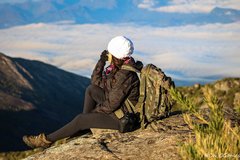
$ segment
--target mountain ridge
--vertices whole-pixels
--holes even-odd
[[[1,143],[0,147],[0,151],[14,150],[19,148],[25,149],[24,145],[21,141],[21,137],[28,132],[35,133],[41,130],[48,132],[52,131],[60,127],[70,120],[76,115],[82,111],[85,89],[90,83],[89,79],[57,68],[57,67],[37,61],[33,61],[20,58],[12,58],[0,53],[0,93],[1,97],[0,102],[0,126],[1,134],[0,139]],[[11,144],[7,142],[11,136],[17,141]],[[16,126],[17,126],[18,133],[14,128]]]
[[[103,2],[92,1],[87,3],[86,1],[77,1],[79,0],[69,2],[60,0],[55,1],[51,0],[44,0],[42,1],[35,1],[37,2],[28,1],[18,4],[0,4],[0,9],[2,13],[0,16],[0,28],[7,28],[12,26],[43,22],[44,23],[48,23],[60,21],[73,21],[78,24],[89,23],[134,23],[142,25],[149,25],[165,27],[168,26],[176,26],[190,24],[222,23],[229,23],[237,21],[240,19],[240,10],[215,7],[211,12],[207,13],[194,13],[190,14],[182,13],[177,13],[155,12],[143,9],[142,9],[137,6],[139,2],[135,1],[127,0],[123,2],[117,2],[110,0]]]

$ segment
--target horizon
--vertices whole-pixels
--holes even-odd
[[[73,5],[68,3],[79,3],[78,5],[88,8],[84,13],[96,18],[93,22],[87,19],[81,23],[75,20],[63,19],[45,22],[44,19],[24,24],[14,25],[0,29],[0,52],[13,57],[19,57],[34,60],[39,60],[56,66],[62,69],[84,76],[89,77],[95,64],[103,50],[106,49],[108,42],[114,37],[120,35],[124,35],[133,41],[135,48],[133,57],[138,60],[142,60],[144,64],[153,63],[164,71],[169,76],[176,80],[192,83],[205,83],[226,77],[240,77],[240,3],[236,0],[232,0],[228,2],[222,1],[205,1],[195,0],[190,2],[185,0],[181,1],[171,0],[172,1],[142,0],[133,0],[132,3],[134,10],[126,10],[126,15],[120,17],[124,18],[118,23],[114,20],[102,20],[105,14],[114,12],[113,18],[120,9],[126,8],[125,3],[130,1],[123,1],[107,0],[108,4],[94,0],[88,5],[85,0],[75,0],[62,5],[67,7]],[[15,0],[11,1],[7,1],[9,6],[32,5],[36,3],[41,3],[45,4],[43,0],[32,1],[30,0]],[[149,18],[160,15],[160,19],[169,18],[169,24],[164,26],[161,21],[159,24]],[[143,18],[138,20],[137,14],[132,20],[125,16],[136,10],[136,8],[139,15],[146,15],[146,19]],[[201,21],[195,18],[191,19],[192,15],[197,16],[205,16],[206,20]],[[210,17],[216,14],[220,14],[219,23]],[[172,23],[171,16],[178,18],[178,24],[175,19]],[[186,23],[184,18],[192,20]],[[0,4],[4,5],[5,1],[1,1]],[[232,21],[225,21],[230,17]],[[220,11],[215,11],[216,8],[220,8]],[[121,5],[122,8],[117,8]]]

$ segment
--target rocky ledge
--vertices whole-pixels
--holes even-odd
[[[53,146],[41,152],[25,158],[25,160],[43,160],[56,159],[60,160],[89,159],[103,159],[107,160],[122,159],[129,159],[133,160],[146,159],[156,160],[163,159],[181,159],[178,150],[178,145],[183,142],[188,138],[190,131],[187,125],[184,121],[181,114],[175,114],[159,122],[155,126],[150,126],[146,129],[142,130],[140,129],[136,131],[128,133],[120,133],[117,131],[109,130],[93,129],[93,135],[87,135],[75,138],[66,143],[57,146]]]

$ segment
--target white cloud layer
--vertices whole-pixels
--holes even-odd
[[[147,9],[151,11],[164,12],[186,13],[209,13],[213,9],[216,7],[224,8],[228,8],[240,10],[240,1],[238,0],[169,0],[168,5],[161,5],[161,1],[159,0],[144,0],[137,6],[140,8]],[[160,8],[159,6],[160,4]]]
[[[135,58],[141,60],[145,63],[153,63],[164,70],[172,74],[173,78],[177,79],[198,81],[202,80],[206,77],[220,76],[225,77],[229,76],[240,77],[240,23],[224,24],[211,24],[200,26],[190,25],[186,26],[162,28],[147,26],[138,26],[130,24],[115,25],[113,24],[89,24],[77,25],[64,23],[60,25],[58,24],[46,24],[40,23],[0,30],[0,51],[10,56],[39,60],[52,64],[64,69],[81,75],[90,76],[93,68],[99,57],[101,52],[107,47],[107,44],[112,37],[119,35],[125,35],[134,41],[135,48]]]

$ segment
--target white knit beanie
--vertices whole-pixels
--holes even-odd
[[[124,59],[122,58],[130,57],[132,55],[134,48],[133,44],[131,40],[123,36],[116,36],[118,37],[114,37],[108,44],[108,52],[109,52],[115,57],[119,59]]]

